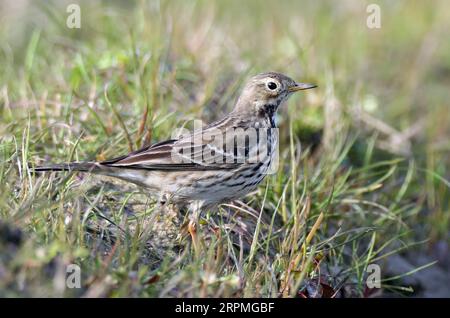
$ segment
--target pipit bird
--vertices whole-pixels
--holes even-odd
[[[115,177],[143,186],[159,197],[159,201],[164,204],[168,200],[173,203],[186,206],[193,211],[195,221],[200,211],[224,202],[244,196],[256,188],[267,174],[276,154],[278,138],[275,132],[275,115],[280,105],[295,92],[316,87],[315,85],[299,83],[280,73],[270,72],[254,76],[246,84],[232,111],[225,117],[203,128],[177,138],[154,144],[120,157],[100,162],[77,162],[38,167],[34,171],[75,171],[88,172]],[[237,139],[245,135],[242,143]]]

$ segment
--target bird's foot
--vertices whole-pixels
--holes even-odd
[[[200,253],[199,243],[199,239],[197,233],[197,222],[193,221],[195,220],[190,220],[187,227],[189,233],[191,237],[195,255],[198,256]]]

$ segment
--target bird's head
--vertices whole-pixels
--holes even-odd
[[[273,72],[259,74],[251,78],[246,84],[239,98],[235,107],[235,111],[242,112],[254,112],[261,115],[272,115],[285,100],[295,92],[316,87],[316,85],[296,82],[290,78],[282,74]]]

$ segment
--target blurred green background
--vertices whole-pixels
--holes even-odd
[[[193,118],[201,118],[206,121],[216,119],[230,110],[243,81],[253,74],[264,71],[278,71],[300,81],[317,83],[319,88],[307,94],[293,98],[280,114],[279,122],[285,138],[281,147],[288,146],[289,125],[305,146],[331,149],[350,135],[356,140],[342,166],[358,168],[370,163],[397,158],[404,159],[392,189],[400,188],[406,177],[409,185],[401,201],[419,208],[418,216],[407,221],[411,228],[410,240],[430,239],[417,253],[425,253],[430,260],[439,259],[442,268],[449,267],[450,218],[450,3],[446,1],[234,1],[36,1],[16,0],[0,2],[0,134],[3,158],[2,174],[16,163],[11,146],[19,144],[25,130],[44,137],[31,145],[27,161],[107,158],[137,147],[147,142],[168,138],[174,128]],[[10,173],[4,180],[0,206],[3,219],[8,220],[13,200],[10,196],[15,180]],[[81,10],[81,28],[69,29],[66,24],[68,4],[79,3]],[[380,5],[381,28],[369,28],[367,6],[372,3]],[[57,128],[54,136],[44,135],[44,130]],[[132,137],[127,139],[121,125],[122,121]],[[387,199],[382,195],[373,201]],[[84,146],[76,150],[78,142]]]

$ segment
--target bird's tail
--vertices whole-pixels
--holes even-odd
[[[146,181],[147,175],[139,170],[132,170],[120,167],[115,167],[96,162],[75,162],[71,163],[67,163],[44,166],[37,167],[33,168],[34,172],[58,171],[79,172],[85,172],[114,177],[134,183],[140,185],[147,186]]]
[[[56,171],[71,171],[90,172],[94,173],[99,172],[100,168],[97,163],[93,162],[74,162],[72,163],[67,163],[36,167],[33,169],[35,172]]]

